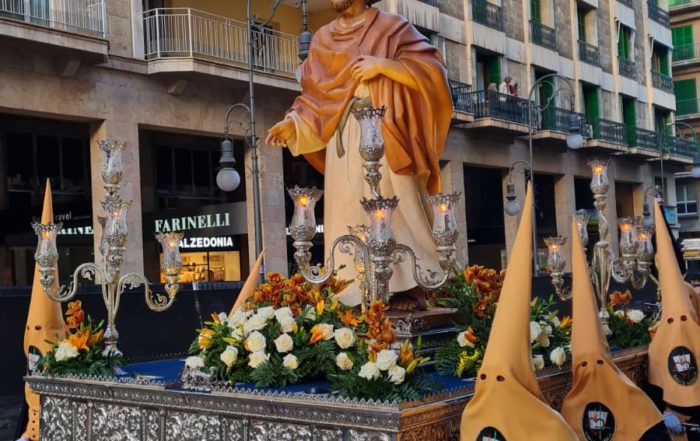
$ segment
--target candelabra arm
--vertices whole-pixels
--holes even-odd
[[[167,295],[160,293],[155,293],[151,290],[149,281],[142,274],[134,273],[129,273],[124,275],[119,279],[116,290],[116,297],[113,311],[114,317],[117,314],[120,302],[119,301],[121,294],[127,289],[135,289],[142,285],[144,286],[144,295],[147,306],[153,311],[160,312],[167,310],[173,303],[175,299],[175,295],[176,291],[172,293],[168,292]],[[168,283],[166,284],[166,291],[168,291]]]
[[[401,262],[405,261],[406,257],[410,258],[411,262],[411,266],[413,273],[413,277],[420,287],[427,290],[432,290],[437,289],[444,285],[448,279],[450,274],[449,270],[445,270],[441,273],[430,269],[423,270],[419,264],[418,259],[411,248],[403,244],[397,244],[391,256],[397,261]]]
[[[71,281],[68,286],[61,286],[59,289],[51,287],[54,279],[54,271],[53,267],[44,268],[40,268],[40,282],[46,294],[53,300],[57,302],[65,302],[74,298],[77,293],[79,285],[79,278],[90,280],[94,280],[97,273],[102,278],[106,277],[103,269],[91,262],[80,264],[75,270]],[[103,296],[106,295],[103,289]]]
[[[330,248],[329,256],[325,266],[315,265],[310,265],[306,259],[300,260],[297,255],[300,252],[295,253],[300,272],[305,279],[310,282],[316,284],[321,284],[327,282],[333,274],[335,267],[335,260],[334,255],[337,250],[344,254],[351,255],[353,250],[363,263],[365,269],[370,267],[370,261],[368,252],[365,243],[357,237],[350,235],[342,235],[334,240]],[[303,243],[298,244],[295,241],[294,246],[303,245]]]

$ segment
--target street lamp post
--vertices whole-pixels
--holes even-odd
[[[580,130],[580,122],[578,117],[574,112],[575,108],[574,91],[573,85],[569,79],[558,74],[547,74],[536,81],[531,88],[528,95],[528,126],[529,170],[530,178],[534,185],[533,139],[534,134],[533,119],[533,94],[543,85],[545,81],[556,78],[561,80],[565,83],[568,90],[570,105],[572,112],[569,121],[567,140],[567,146],[572,149],[577,149],[581,147],[583,143],[583,139]],[[537,252],[536,217],[536,211],[533,206],[532,215],[532,221],[533,270],[536,275],[539,270]],[[558,88],[546,102],[537,106],[537,111],[544,111],[552,105],[554,99],[562,88]],[[512,214],[506,211],[510,215],[518,214],[516,212]]]

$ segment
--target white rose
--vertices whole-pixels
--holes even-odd
[[[405,376],[405,369],[397,365],[393,365],[388,371],[389,381],[397,385],[403,383]]]
[[[534,322],[530,322],[530,340],[531,342],[535,342],[538,338],[542,331],[540,326],[539,323],[532,321]]]
[[[299,364],[298,360],[296,356],[292,354],[287,354],[283,359],[283,366],[291,370],[294,370],[298,368]]]
[[[256,314],[261,315],[265,320],[269,320],[273,317],[275,316],[275,311],[273,307],[269,306],[267,307],[260,308],[256,310]]]
[[[245,322],[244,327],[244,333],[247,335],[254,331],[258,331],[263,329],[267,324],[267,319],[263,315],[259,314],[254,314]]]
[[[185,366],[189,369],[198,369],[204,367],[204,361],[201,357],[197,356],[189,356],[185,361]]]
[[[220,355],[220,359],[228,368],[237,361],[238,353],[238,348],[229,345]]]
[[[246,347],[249,352],[257,352],[264,351],[266,347],[266,339],[259,331],[254,331],[247,337],[246,342]]]
[[[474,348],[474,344],[467,339],[466,336],[467,331],[464,332],[460,333],[459,333],[457,337],[457,340],[460,347],[465,347],[467,346],[471,348]]]
[[[560,367],[567,361],[567,357],[566,352],[562,347],[558,347],[551,351],[550,355],[550,359],[552,363],[559,367]]]
[[[282,323],[284,319],[292,319],[294,318],[292,310],[288,307],[282,307],[284,308],[277,309],[274,313],[274,315],[278,322]]]
[[[560,327],[560,321],[557,316],[555,316],[550,320],[553,326],[557,328]]]
[[[371,362],[367,362],[366,364],[362,366],[358,375],[360,377],[365,379],[370,380],[378,379],[381,375],[379,368],[376,363]]]
[[[339,347],[343,349],[347,349],[353,346],[355,342],[355,335],[351,329],[345,327],[335,330],[334,333],[335,340]]]
[[[288,352],[292,350],[294,345],[292,338],[287,334],[285,333],[276,338],[274,341],[276,348],[279,353],[284,353]]]
[[[239,309],[237,309],[231,317],[227,319],[228,324],[230,328],[235,328],[239,325],[244,324],[247,319],[246,315],[244,312]]]
[[[62,341],[58,346],[56,350],[54,355],[55,359],[59,362],[74,358],[78,356],[79,352],[77,348],[67,341]]]
[[[323,334],[323,340],[329,340],[333,338],[334,336],[333,324],[317,324],[318,328],[317,329],[321,330]]]
[[[396,352],[392,350],[385,350],[380,351],[377,355],[376,364],[380,370],[384,371],[388,370],[395,365],[398,357]]]
[[[260,351],[261,352],[254,352],[250,354],[249,359],[248,366],[254,369],[265,363],[269,360],[269,355],[264,352]]]
[[[616,310],[614,313],[614,316],[621,319],[624,318],[625,314],[624,311],[620,310]]]
[[[284,317],[279,322],[281,331],[285,333],[293,332],[295,324],[296,323],[293,317]]]
[[[547,336],[551,336],[553,332],[552,326],[548,325],[545,325],[544,328],[544,332]]]
[[[233,328],[231,333],[231,337],[238,341],[241,341],[245,339],[243,328],[240,325],[234,328]]]
[[[548,335],[544,332],[538,336],[538,337],[537,341],[542,348],[548,348],[550,345],[550,340]]]
[[[350,370],[353,366],[353,362],[345,352],[340,352],[336,357],[336,363],[337,367],[344,371]]]
[[[627,317],[634,323],[640,323],[645,317],[644,313],[641,310],[635,309],[627,311]]]
[[[543,355],[539,354],[532,358],[532,364],[535,371],[543,369],[545,365],[545,361],[544,360]]]

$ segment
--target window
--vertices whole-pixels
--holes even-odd
[[[592,125],[594,137],[598,138],[600,134],[600,125],[599,121],[600,117],[599,92],[599,88],[594,86],[582,86],[584,100],[583,100],[586,123]]]
[[[535,22],[540,23],[542,20],[541,9],[541,5],[540,0],[530,0],[531,6],[531,20]]]
[[[629,60],[631,57],[631,47],[630,42],[632,33],[630,29],[623,25],[620,25],[619,29],[618,42],[618,57],[625,60]]]
[[[679,216],[697,215],[697,204],[692,184],[680,184],[676,186],[677,206],[677,212]]]
[[[652,57],[652,70],[659,72],[665,75],[670,75],[669,50],[666,46],[656,44],[653,46]]]
[[[674,89],[676,100],[676,115],[682,115],[693,114],[698,113],[698,109],[696,85],[696,79],[688,79],[686,80],[680,80],[674,81]]]
[[[678,27],[672,28],[672,41],[674,49],[673,54],[673,58],[677,61],[695,58],[694,55],[693,29],[692,25],[687,25]]]

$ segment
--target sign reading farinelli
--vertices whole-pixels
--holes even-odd
[[[209,228],[227,227],[231,225],[229,213],[218,213],[193,216],[187,216],[167,219],[155,219],[155,233],[163,232],[180,231],[197,230]]]

